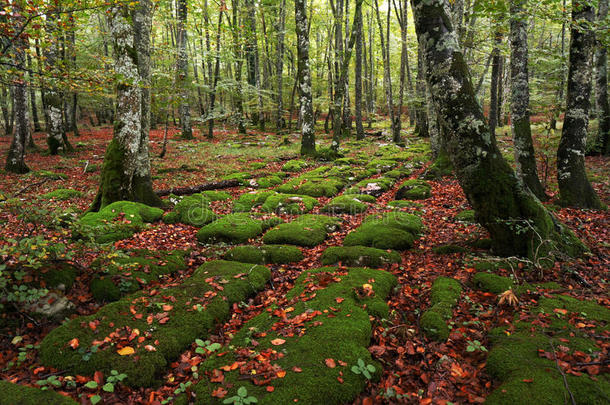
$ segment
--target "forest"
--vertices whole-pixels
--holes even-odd
[[[608,98],[610,23],[607,0],[0,0],[0,405],[81,404],[338,404],[532,404],[600,405],[610,403],[610,213],[610,106]]]

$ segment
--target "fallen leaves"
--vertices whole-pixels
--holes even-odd
[[[79,340],[76,338],[74,338],[70,340],[68,344],[71,348],[76,350],[79,346]]]
[[[286,341],[285,339],[278,338],[271,340],[271,344],[276,346],[283,345]]]
[[[325,363],[327,367],[331,368],[335,368],[336,367],[336,363],[334,359],[330,358],[326,358],[328,359],[325,359]]]
[[[126,346],[116,351],[121,356],[126,356],[134,354],[135,352],[134,348],[130,346]]]

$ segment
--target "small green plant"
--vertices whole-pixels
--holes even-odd
[[[57,376],[53,375],[48,377],[45,379],[37,380],[36,385],[41,386],[41,390],[46,390],[51,386],[57,388],[61,387],[63,383],[59,380]]]
[[[481,343],[480,341],[476,340],[472,341],[468,341],[467,343],[468,343],[466,350],[468,352],[473,352],[477,351],[486,352],[488,351]]]
[[[196,353],[201,354],[206,354],[210,352],[213,352],[221,348],[221,344],[219,343],[212,343],[208,340],[204,341],[200,339],[196,339],[195,342],[197,346],[195,350]]]
[[[246,405],[258,402],[257,398],[253,396],[249,396],[246,388],[242,386],[238,390],[236,395],[232,397],[228,398],[223,401],[223,404]]]
[[[189,381],[185,383],[180,383],[179,387],[174,390],[174,394],[177,395],[184,393],[185,393],[188,388],[189,387],[193,384],[191,383],[193,382]]]
[[[361,374],[365,377],[370,380],[372,378],[372,374],[370,374],[376,371],[375,367],[371,364],[365,364],[365,363],[360,357],[357,362],[357,365],[352,366],[351,371],[356,374]]]
[[[123,381],[127,376],[127,374],[119,372],[115,370],[111,370],[111,375],[106,378],[106,383],[101,386],[103,391],[112,393],[115,389],[116,384]],[[100,389],[100,384],[93,380],[85,383],[85,388],[96,390]],[[90,397],[89,399],[93,405],[94,405],[100,402],[102,398],[99,394],[97,394]]]

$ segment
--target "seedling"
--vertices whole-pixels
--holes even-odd
[[[365,376],[369,381],[372,377],[372,373],[376,371],[375,367],[371,364],[365,364],[365,363],[360,357],[357,362],[357,365],[352,366],[351,371],[356,374],[361,374]]]
[[[485,352],[489,351],[482,345],[480,341],[476,340],[472,341],[468,341],[468,345],[466,349],[467,352],[472,352],[479,351]]]
[[[217,343],[212,343],[208,340],[204,341],[200,339],[196,339],[195,342],[198,347],[195,350],[196,353],[201,354],[205,354],[208,352],[213,352],[221,348],[221,344]]]
[[[246,388],[242,386],[238,390],[236,395],[232,397],[228,398],[223,401],[223,404],[246,405],[256,403],[258,402],[256,397],[252,396],[248,396],[248,393]]]

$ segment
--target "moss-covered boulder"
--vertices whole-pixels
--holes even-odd
[[[425,207],[421,204],[413,201],[403,200],[395,200],[388,202],[387,206],[391,208],[401,209],[402,208],[414,208],[419,209]]]
[[[259,235],[264,231],[262,222],[249,214],[241,213],[227,215],[201,228],[197,234],[197,239],[203,243],[210,243],[221,242],[238,244],[247,242],[250,239],[254,238]]]
[[[282,183],[283,182],[282,178],[277,175],[270,175],[268,176],[260,177],[253,179],[249,180],[246,185],[251,187],[262,188],[268,188],[273,187]]]
[[[464,210],[455,215],[455,219],[456,221],[472,223],[476,222],[475,218],[475,214],[474,210]]]
[[[339,247],[330,247],[325,250],[320,258],[323,265],[332,265],[340,262],[345,265],[350,266],[381,267],[388,264],[401,262],[401,257],[397,252],[362,246],[355,246]]]
[[[423,229],[423,225],[421,220],[418,216],[401,212],[390,212],[382,215],[374,215],[369,217],[357,228],[346,236],[343,243],[346,246],[367,246],[382,249],[407,250],[412,246],[417,234],[421,233]]]
[[[274,212],[280,214],[301,214],[310,212],[313,208],[319,204],[315,198],[306,195],[286,194],[277,193],[269,196],[261,206],[261,211],[266,212]]]
[[[360,214],[364,212],[368,209],[368,205],[364,203],[366,202],[370,203],[375,202],[375,197],[362,194],[364,195],[342,195],[334,198],[326,205],[322,209],[323,212],[334,214],[352,214],[350,215]]]
[[[98,212],[88,212],[76,222],[75,236],[82,236],[82,234],[92,235],[98,243],[114,242],[123,239],[127,238],[144,228],[144,223],[148,223],[158,221],[163,216],[163,212],[160,208],[152,207],[139,203],[127,201],[119,201],[108,205]]]
[[[232,260],[245,263],[264,264],[286,264],[301,261],[304,257],[300,249],[294,246],[284,245],[264,245],[262,246],[238,246],[231,249],[224,254],[223,258],[226,260]]]
[[[153,281],[157,281],[165,275],[172,274],[178,271],[186,269],[184,258],[186,251],[160,251],[138,250],[133,252],[134,256],[118,256],[112,255],[98,258],[90,265],[95,274],[89,285],[91,293],[98,302],[110,302],[118,300],[122,296],[134,292]]]
[[[166,223],[182,223],[200,227],[205,225],[215,220],[217,216],[209,207],[210,198],[202,193],[187,196],[178,200],[173,210],[165,215],[162,220]]]
[[[201,192],[202,195],[211,201],[224,201],[228,200],[232,198],[231,194],[225,191],[219,190],[208,190]]]
[[[388,178],[394,179],[395,180],[401,179],[409,176],[413,173],[413,169],[412,168],[403,166],[396,169],[391,170],[385,173],[384,173],[383,177]]]
[[[137,387],[153,385],[169,363],[178,356],[198,338],[203,339],[221,322],[228,318],[232,304],[242,301],[264,287],[270,276],[270,272],[266,267],[229,261],[211,261],[200,266],[192,276],[176,287],[161,288],[148,292],[139,292],[102,307],[96,314],[76,318],[51,331],[42,341],[39,353],[42,364],[77,374],[90,375],[97,371],[109,373],[111,369],[127,374],[126,385]]]
[[[431,187],[426,181],[415,179],[410,179],[402,183],[400,187],[396,193],[395,200],[420,200],[429,198],[431,194]]]
[[[484,272],[480,272],[475,274],[472,278],[472,282],[475,287],[483,291],[492,293],[496,294],[500,294],[508,290],[513,288],[515,284],[513,280],[507,277],[503,277],[492,273]]]
[[[254,208],[262,205],[266,201],[269,196],[277,194],[275,191],[268,190],[266,191],[261,191],[251,192],[245,193],[240,195],[238,199],[234,201],[233,210],[235,212],[249,212]]]
[[[308,167],[309,163],[303,160],[297,159],[287,161],[282,167],[282,170],[286,172],[297,172],[302,170]]]
[[[463,253],[468,252],[468,249],[462,246],[457,245],[453,244],[445,244],[441,245],[433,246],[432,251],[437,254],[444,254]]]
[[[282,193],[306,195],[313,197],[331,197],[337,194],[342,190],[346,183],[345,180],[332,177],[312,177],[303,179],[300,177],[287,182],[276,189]]]
[[[42,195],[39,197],[46,200],[58,200],[62,201],[80,197],[84,194],[78,190],[70,189],[57,189]]]
[[[78,267],[68,262],[60,261],[55,261],[53,262],[45,262],[40,268],[35,271],[39,279],[44,285],[47,288],[58,289],[64,291],[69,291],[72,287],[79,273]]]
[[[363,180],[357,183],[353,186],[346,190],[346,194],[365,194],[373,196],[378,197],[386,191],[389,190],[395,181],[393,178],[385,177],[379,177],[374,179],[369,179]]]
[[[420,320],[420,326],[425,335],[432,339],[441,341],[447,339],[449,335],[449,329],[446,322],[452,315],[452,309],[455,305],[461,294],[462,289],[459,283],[454,279],[446,277],[438,277],[434,282],[432,286],[430,300],[432,305],[422,316]]]
[[[453,166],[447,154],[441,153],[435,160],[431,166],[427,170],[424,176],[427,179],[439,179],[443,177],[451,175],[453,171]]]
[[[38,388],[30,387],[11,383],[8,381],[0,380],[0,405],[40,405],[44,404],[63,405],[77,405],[78,403],[71,398],[60,394],[51,390],[42,390]]]
[[[263,237],[263,241],[267,244],[285,244],[309,247],[314,247],[324,242],[329,232],[332,232],[338,228],[341,219],[320,215],[302,215],[291,222],[282,224],[268,231]]]
[[[367,386],[367,379],[361,372],[355,373],[351,369],[369,366],[370,378],[376,379],[382,372],[381,365],[374,361],[367,349],[370,342],[372,326],[369,316],[387,316],[388,308],[385,300],[396,283],[395,276],[379,270],[356,268],[340,271],[335,268],[323,268],[304,272],[297,280],[282,306],[270,309],[246,323],[231,342],[231,347],[219,350],[223,355],[214,355],[201,365],[204,377],[194,388],[197,404],[219,404],[237,393],[242,387],[262,405],[299,403],[308,404],[339,404],[350,403]],[[220,387],[228,392],[222,399],[211,394]]]
[[[365,166],[368,168],[373,169],[379,172],[386,172],[398,166],[398,162],[394,160],[384,159],[373,159]]]

